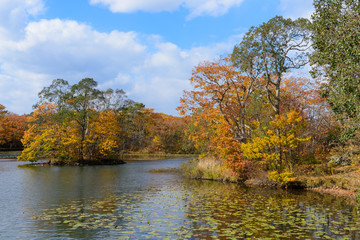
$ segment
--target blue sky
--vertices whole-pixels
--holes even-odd
[[[312,9],[312,0],[146,0],[0,0],[0,103],[6,106],[8,110],[19,114],[32,112],[31,106],[37,101],[37,93],[44,87],[49,85],[53,79],[62,78],[73,84],[85,77],[94,78],[102,89],[112,88],[124,89],[130,98],[158,111],[170,114],[177,114],[176,110],[182,91],[190,89],[189,79],[193,67],[203,61],[216,59],[220,55],[231,53],[233,46],[241,40],[241,36],[252,26],[258,25],[277,15],[294,18],[311,16]]]

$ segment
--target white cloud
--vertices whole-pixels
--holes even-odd
[[[188,19],[190,19],[199,16],[207,15],[214,16],[219,16],[224,14],[228,12],[230,8],[239,6],[244,0],[151,0],[153,1],[145,0],[90,0],[90,4],[101,4],[109,7],[112,12],[130,13],[138,11],[153,12],[170,11],[174,11],[182,7],[188,9],[190,13],[189,12]]]
[[[183,90],[189,88],[189,79],[192,67],[201,61],[214,59],[217,55],[231,50],[237,38],[231,39],[227,42],[216,44],[206,47],[200,47],[189,49],[183,49],[172,43],[164,41],[160,36],[139,35],[135,32],[123,32],[115,31],[107,33],[97,31],[88,25],[66,20],[52,19],[29,23],[24,29],[23,37],[19,40],[11,39],[2,40],[0,47],[0,103],[6,106],[11,111],[19,113],[30,112],[32,106],[37,100],[37,93],[44,87],[49,85],[53,79],[62,78],[73,84],[85,77],[91,77],[98,81],[101,88],[115,88],[124,89],[132,100],[142,102],[148,107],[153,107],[157,111],[174,114]]]
[[[39,74],[17,68],[14,68],[5,64],[2,66],[3,74],[0,73],[0,103],[6,106],[9,111],[21,114],[25,113],[29,113],[37,100],[37,94],[48,82],[48,80],[51,76],[44,74]]]
[[[76,72],[80,72],[90,74],[98,73],[104,75],[108,74],[113,75],[119,71],[128,71],[141,60],[146,49],[146,46],[142,45],[135,32],[122,32],[114,31],[108,34],[95,31],[90,26],[72,21],[64,21],[57,19],[52,20],[42,20],[38,22],[31,22],[25,29],[25,38],[19,41],[9,41],[4,45],[0,56],[0,60],[4,61],[8,64],[39,73],[47,72],[47,74],[69,76]]]
[[[283,12],[284,16],[284,17],[288,17],[294,19],[301,17],[308,18],[310,18],[312,14],[314,11],[313,4],[313,0],[281,0],[280,3],[279,10]]]
[[[23,29],[24,25],[25,27],[30,16],[36,16],[44,11],[44,5],[43,0],[0,0],[0,33],[5,32],[5,30],[7,35],[0,35],[0,36],[5,37],[18,37],[19,33],[19,29]]]
[[[146,56],[146,46],[141,44],[137,34],[133,32],[122,32],[114,31],[110,33],[101,33],[94,30],[89,26],[84,24],[80,24],[74,21],[64,21],[57,19],[52,20],[43,20],[28,24],[24,31],[24,37],[20,40],[4,40],[0,46],[0,62],[1,66],[0,71],[1,78],[0,87],[0,100],[4,105],[8,105],[10,110],[22,113],[31,111],[31,107],[37,100],[37,93],[44,87],[50,84],[53,79],[60,78],[66,79],[73,83],[85,77],[92,77],[99,82],[115,78],[121,72],[131,72],[132,68],[143,61],[144,56]]]

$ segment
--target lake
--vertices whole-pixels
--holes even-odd
[[[151,169],[178,167],[186,159],[173,159],[153,161],[134,161],[123,165],[111,166],[67,167],[17,167],[24,164],[11,160],[1,159],[0,164],[0,239],[211,239],[360,239],[360,216],[354,206],[348,205],[346,200],[305,191],[291,191],[251,188],[235,184],[183,179],[179,174],[170,172],[160,173],[150,173]]]

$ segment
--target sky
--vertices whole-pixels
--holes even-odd
[[[218,57],[231,53],[233,48],[241,39],[251,26],[257,26],[277,15],[291,18],[310,17],[313,11],[312,0],[100,0],[0,0],[0,103],[11,112],[19,114],[27,114],[33,111],[32,107],[38,100],[37,94],[55,79],[65,79],[72,85],[84,78],[92,78],[97,81],[100,89],[123,89],[129,98],[159,112],[177,115],[176,109],[183,91],[192,89],[189,80],[194,67],[204,61],[215,61]]]

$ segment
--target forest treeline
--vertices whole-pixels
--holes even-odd
[[[19,116],[7,112],[3,106],[1,114],[1,139],[5,139],[1,143],[3,148],[19,147],[23,144],[24,149],[18,160],[29,161],[36,161],[42,158],[49,159],[54,162],[67,164],[94,161],[111,161],[118,158],[121,153],[177,153],[184,154],[197,152],[183,133],[189,121],[189,117],[176,117],[160,113],[156,113],[151,109],[146,108],[143,104],[128,99],[124,91],[110,89],[103,91],[97,89],[97,82],[90,78],[86,78],[73,85],[62,79],[55,79],[50,86],[44,88],[39,94],[39,101],[34,107],[34,112],[27,116]]]
[[[202,159],[208,158],[220,163],[220,167],[240,179],[247,179],[258,169],[272,171],[271,176],[278,180],[289,180],[298,166],[322,164],[326,169],[331,162],[359,165],[360,148],[359,144],[360,80],[360,11],[359,0],[314,0],[315,10],[310,20],[302,18],[293,20],[277,16],[258,26],[251,27],[229,55],[225,55],[216,60],[201,63],[194,67],[190,81],[194,89],[184,92],[178,108],[181,118],[157,113],[141,104],[128,99],[123,90],[100,91],[93,79],[87,78],[71,86],[64,80],[58,79],[39,93],[39,102],[35,105],[34,112],[27,116],[20,116],[6,112],[5,108],[1,105],[0,145],[4,148],[19,147],[23,144],[24,150],[19,159],[35,161],[41,156],[62,161],[79,161],[95,159],[111,159],[123,152],[199,153]],[[304,67],[311,65],[311,77],[306,74]]]

